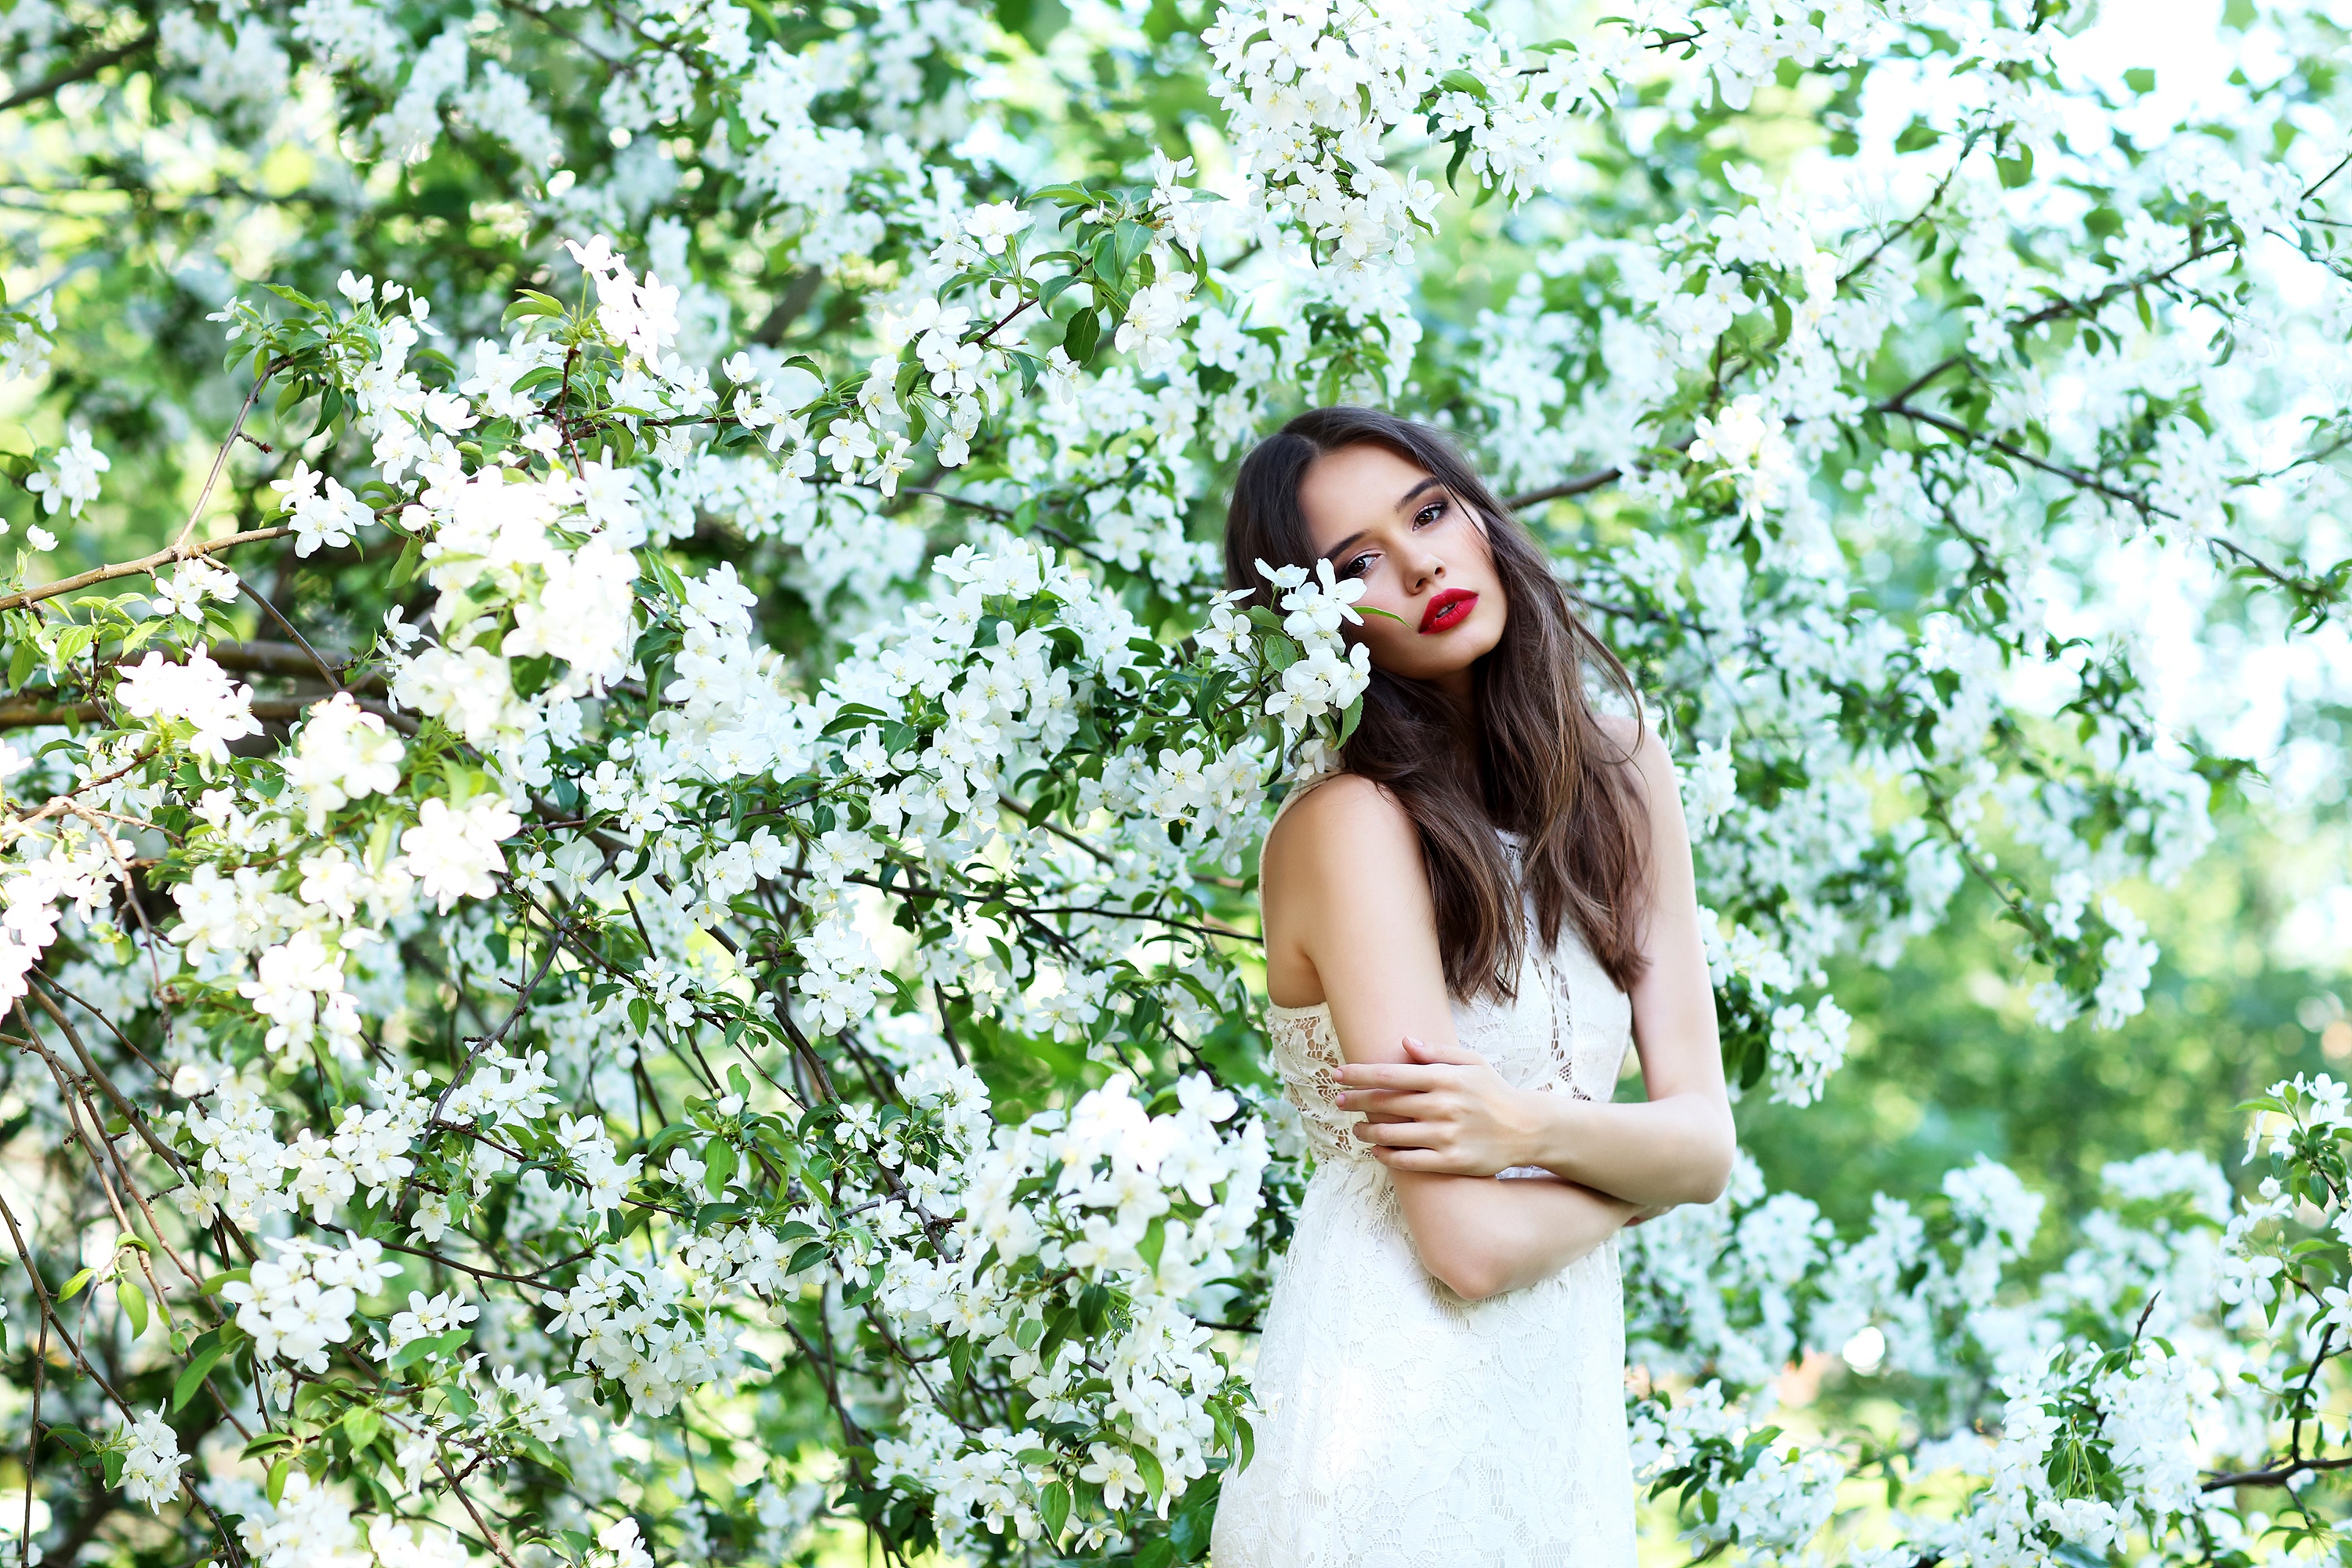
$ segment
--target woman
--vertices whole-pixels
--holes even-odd
[[[1265,589],[1256,564],[1329,563],[1357,583],[1372,679],[1340,768],[1293,791],[1265,843],[1260,879],[1274,1055],[1318,1161],[1260,1342],[1255,1458],[1226,1479],[1213,1538],[1216,1568],[1417,1568],[1462,1563],[1586,1568],[1634,1563],[1633,1494],[1623,1431],[1622,1311],[1614,1235],[1648,1211],[1718,1195],[1734,1146],[1685,832],[1669,759],[1639,721],[1595,714],[1583,695],[1588,663],[1625,686],[1623,668],[1577,622],[1542,553],[1441,435],[1376,410],[1329,407],[1301,416],[1247,456],[1235,484],[1225,540],[1229,584]],[[1647,1100],[1611,1103],[1626,1045],[1637,1043]]]

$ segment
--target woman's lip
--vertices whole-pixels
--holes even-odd
[[[1448,629],[1463,621],[1476,603],[1477,595],[1475,592],[1456,589],[1445,591],[1434,596],[1427,605],[1417,630],[1423,635]]]

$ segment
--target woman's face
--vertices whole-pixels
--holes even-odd
[[[1368,613],[1353,635],[1365,644],[1374,666],[1398,677],[1429,682],[1467,699],[1470,666],[1499,642],[1509,612],[1481,521],[1424,468],[1383,447],[1357,444],[1320,457],[1307,468],[1298,495],[1314,549],[1330,563],[1338,577],[1364,584],[1357,608]]]

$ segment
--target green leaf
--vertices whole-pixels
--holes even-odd
[[[1155,1455],[1147,1447],[1139,1444],[1130,1444],[1129,1448],[1139,1469],[1151,1494],[1156,1497],[1166,1489],[1164,1472]]]
[[[362,1405],[353,1407],[345,1413],[341,1424],[353,1450],[363,1448],[371,1443],[380,1428],[380,1417],[373,1407]]]
[[[2031,147],[2020,147],[2018,157],[2011,158],[1996,157],[1995,162],[2000,184],[2004,188],[2016,189],[2023,186],[2032,178],[2033,160]]]
[[[393,1371],[402,1370],[416,1362],[436,1354],[446,1359],[454,1359],[455,1353],[471,1341],[473,1330],[460,1329],[412,1341],[393,1353],[388,1364]]]
[[[1165,1244],[1166,1237],[1166,1215],[1152,1219],[1136,1249],[1147,1267],[1155,1270]]]
[[[1071,1513],[1073,1500],[1067,1485],[1055,1480],[1040,1490],[1039,1510],[1048,1542],[1057,1541]]]
[[[130,1323],[133,1339],[143,1336],[149,1322],[149,1307],[144,1293],[136,1284],[125,1279],[117,1283],[117,1298],[123,1312]]]
[[[1152,237],[1152,230],[1133,219],[1122,219],[1113,228],[1112,238],[1118,275],[1121,279],[1149,247]]]
[[[535,290],[524,289],[517,300],[507,308],[502,316],[501,328],[510,327],[518,321],[541,317],[562,318],[566,313],[566,307],[559,299]]]
[[[1071,360],[1081,365],[1090,363],[1100,338],[1101,322],[1097,311],[1092,309],[1079,310],[1071,318],[1066,331],[1063,346]]]
[[[1895,140],[1895,148],[1897,153],[1906,153],[1919,151],[1935,144],[1941,139],[1940,133],[1923,118],[1914,117]]]
[[[1362,716],[1363,703],[1360,694],[1343,712],[1339,731],[1339,742],[1344,745],[1357,729]]]
[[[706,1165],[705,1184],[708,1191],[715,1197],[722,1194],[738,1166],[738,1155],[732,1145],[723,1138],[713,1136],[706,1145],[705,1153]]]
[[[228,1347],[216,1341],[198,1351],[189,1362],[186,1370],[180,1373],[180,1380],[172,1385],[172,1408],[177,1411],[196,1396],[196,1390],[204,1386],[205,1378],[211,1374],[214,1363],[228,1352]]]
[[[1020,36],[1036,51],[1043,52],[1049,42],[1068,22],[1070,14],[1064,0],[996,0],[994,10],[999,25],[1008,32]]]
[[[2156,89],[2157,72],[2152,68],[2141,68],[2127,69],[2124,74],[2124,79],[2127,88],[2134,93],[2144,95]]]
[[[1485,81],[1469,70],[1458,68],[1445,72],[1440,79],[1440,86],[1447,90],[1467,94],[1482,104],[1492,103],[1491,94]]]
[[[56,1304],[60,1305],[72,1300],[99,1271],[95,1267],[86,1267],[72,1276],[56,1298]]]

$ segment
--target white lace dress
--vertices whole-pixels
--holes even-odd
[[[1417,1568],[1471,1563],[1506,1568],[1630,1568],[1635,1560],[1634,1495],[1623,1423],[1623,1302],[1614,1239],[1543,1282],[1471,1304],[1430,1277],[1418,1262],[1388,1173],[1349,1131],[1359,1117],[1329,1103],[1343,1058],[1328,1005],[1267,1010],[1275,1062],[1301,1116],[1317,1162],[1263,1328],[1254,1382],[1259,1405],[1254,1462],[1225,1480],[1213,1538],[1213,1568]],[[1531,929],[1516,1002],[1454,1006],[1458,1036],[1515,1085],[1601,1100],[1611,1096],[1632,1037],[1630,1003],[1570,930],[1548,954]]]

